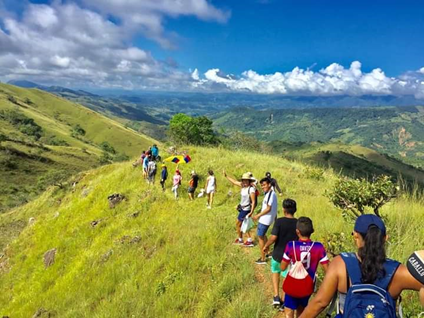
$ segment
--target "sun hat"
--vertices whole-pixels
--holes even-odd
[[[248,172],[247,172],[243,174],[241,179],[244,180],[257,180],[252,177],[252,173]]]
[[[386,234],[386,228],[382,219],[377,216],[373,214],[366,214],[359,216],[356,220],[354,230],[355,231],[362,234],[366,234],[368,230],[368,228],[372,225],[374,225],[378,227],[385,236]]]
[[[416,251],[408,258],[407,265],[408,270],[413,277],[422,284],[424,285],[424,250],[420,250],[422,251]]]

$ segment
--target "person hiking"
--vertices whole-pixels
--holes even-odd
[[[207,195],[207,203],[206,205],[208,209],[211,209],[212,207],[214,195],[217,189],[216,178],[214,175],[214,173],[211,169],[210,171],[209,169],[208,174],[209,175],[206,181],[205,190],[205,191]]]
[[[277,198],[275,191],[272,190],[271,186],[271,182],[269,178],[263,178],[259,182],[264,193],[264,196],[262,204],[261,212],[252,217],[253,221],[258,221],[257,232],[258,237],[261,256],[255,263],[259,265],[263,265],[267,263],[266,254],[263,249],[268,240],[266,235],[268,230],[271,225],[275,220],[277,216],[278,205]]]
[[[199,178],[195,172],[194,170],[192,171],[191,172],[191,178],[189,182],[188,193],[188,194],[190,201],[193,201],[194,199],[194,194],[198,185],[198,182]]]
[[[153,159],[153,157],[150,157],[148,165],[148,180],[149,184],[154,184],[155,180],[155,178],[157,171],[157,167],[156,163]]]
[[[265,176],[270,179],[272,188],[275,192],[276,190],[280,196],[282,195],[282,191],[278,184],[277,180],[276,179],[271,177],[271,173],[270,172],[266,172]]]
[[[315,279],[315,274],[320,263],[326,273],[329,261],[324,247],[322,243],[315,241],[311,241],[310,237],[314,232],[313,223],[311,219],[307,217],[300,217],[297,222],[296,231],[298,237],[298,241],[291,241],[287,243],[281,264],[281,270],[286,270],[291,262],[292,267],[288,274],[283,286],[285,292],[284,305],[284,311],[287,318],[293,318],[295,310],[298,318],[300,316],[307,305],[310,297],[313,291]],[[299,277],[295,277],[295,272],[302,264],[307,273],[305,279],[299,279]],[[300,295],[302,292],[307,294]]]
[[[156,161],[158,159],[159,155],[159,150],[156,144],[154,144],[151,148],[151,153],[154,161]]]
[[[241,188],[241,198],[240,203],[237,207],[238,214],[236,222],[236,227],[237,237],[234,244],[241,245],[248,247],[253,247],[254,245],[253,240],[249,230],[246,234],[248,238],[246,242],[243,242],[243,236],[241,230],[241,226],[243,222],[246,217],[251,217],[255,209],[257,203],[256,192],[255,188],[250,184],[254,180],[250,173],[244,173],[242,176],[241,181],[236,180],[228,176],[224,170],[224,177],[234,185]]]
[[[405,266],[386,257],[386,246],[387,236],[385,224],[378,216],[371,214],[360,215],[356,220],[352,235],[357,249],[355,253],[343,253],[333,259],[317,294],[306,308],[300,318],[317,317],[331,301],[338,291],[339,295],[339,307],[340,317],[387,317],[389,316],[373,312],[380,309],[383,304],[385,310],[390,309],[395,310],[394,306],[390,306],[391,302],[398,299],[403,290],[412,290],[419,291],[423,285],[413,277]],[[363,286],[367,283],[367,295],[361,294],[357,287]],[[357,305],[355,295],[363,296],[363,304]],[[368,291],[378,289],[378,295]],[[374,294],[378,300],[373,302]],[[391,312],[391,317],[395,317],[395,313]],[[346,312],[354,306],[351,312]]]
[[[149,155],[145,155],[145,156],[143,160],[143,178],[146,179],[148,175],[148,167],[149,159]]]
[[[410,274],[421,284],[422,284],[422,287],[419,294],[420,301],[422,306],[424,306],[424,250],[420,250],[422,251],[415,251],[408,259],[407,264],[407,268]]]
[[[168,177],[168,173],[167,168],[165,164],[162,164],[161,179],[160,183],[163,191],[165,191],[165,183]]]
[[[289,268],[284,271],[281,270],[281,263],[286,246],[289,241],[297,240],[297,235],[296,230],[297,220],[294,216],[297,210],[297,205],[295,200],[287,198],[282,202],[283,212],[284,216],[275,221],[270,237],[263,248],[263,253],[267,254],[270,246],[274,244],[274,247],[271,260],[271,268],[273,289],[274,293],[273,302],[273,307],[284,309],[284,291],[282,291],[280,296],[280,276],[283,284],[285,278],[287,275]]]
[[[178,199],[178,191],[180,184],[181,186],[182,177],[180,172],[177,168],[173,177],[173,183],[172,192],[174,193],[175,199]]]

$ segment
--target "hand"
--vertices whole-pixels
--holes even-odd
[[[256,221],[260,218],[258,217],[260,216],[256,215],[251,218],[255,221]]]
[[[267,254],[268,254],[269,250],[269,247],[264,247],[263,250],[264,253]]]

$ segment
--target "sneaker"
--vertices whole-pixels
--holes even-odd
[[[271,259],[272,258],[272,254],[266,254],[266,257],[267,259]]]
[[[238,239],[238,237],[234,242],[233,244],[238,245],[244,245],[244,243],[242,239]]]
[[[260,257],[257,261],[254,262],[258,265],[266,265],[267,264],[266,260],[262,260]]]
[[[281,304],[279,308],[280,313],[281,312],[284,312],[285,307],[284,302],[281,302]]]
[[[207,209],[212,209],[211,206],[210,207],[208,204]]]
[[[272,306],[273,304],[274,308],[278,308],[281,307],[281,300],[279,296],[275,296],[274,298],[273,296],[273,301]]]
[[[254,243],[251,241],[247,241],[242,245],[245,247],[254,247]]]

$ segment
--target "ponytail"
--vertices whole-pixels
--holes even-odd
[[[371,284],[375,282],[378,278],[386,276],[385,270],[383,266],[386,260],[385,237],[381,230],[375,225],[371,225],[365,234],[360,233],[364,240],[364,246],[358,249],[358,255],[361,260],[360,264],[362,276],[362,282]]]

